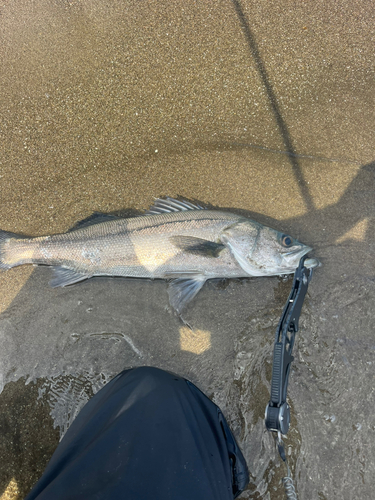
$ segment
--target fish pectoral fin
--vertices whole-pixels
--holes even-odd
[[[53,267],[55,277],[48,283],[52,287],[62,287],[66,286],[82,281],[92,276],[86,275],[63,267],[57,266],[59,267]]]
[[[202,275],[196,274],[198,275],[187,275],[187,277],[181,277],[173,279],[169,284],[168,289],[169,301],[172,307],[180,314],[184,308],[196,295],[200,290],[206,281],[206,277]]]
[[[211,257],[215,258],[219,256],[220,252],[225,249],[225,245],[207,240],[199,238],[188,236],[173,236],[169,238],[173,245],[185,252],[205,257]]]

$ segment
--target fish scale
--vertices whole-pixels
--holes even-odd
[[[207,279],[274,275],[294,272],[300,258],[311,249],[289,236],[242,216],[226,211],[205,209],[189,202],[168,198],[158,199],[145,215],[131,218],[121,218],[105,214],[98,214],[67,233],[33,238],[27,238],[0,230],[0,268],[5,269],[25,264],[49,265],[54,268],[55,276],[50,286],[66,286],[94,276],[113,276],[169,279],[170,283],[168,291],[171,304],[179,314],[185,306],[199,291]],[[311,259],[311,268],[318,264],[316,259]]]

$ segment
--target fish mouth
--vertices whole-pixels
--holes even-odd
[[[298,248],[289,252],[283,254],[283,258],[289,263],[294,262],[298,262],[301,258],[302,257],[312,250],[312,248],[308,246],[303,245],[303,247],[302,248]]]

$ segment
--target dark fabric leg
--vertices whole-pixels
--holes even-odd
[[[154,500],[232,500],[248,483],[248,474],[245,461],[219,408],[191,383],[176,375],[151,367],[142,367],[122,372],[104,387],[86,404],[68,430],[51,459],[42,477],[25,500],[99,499]]]

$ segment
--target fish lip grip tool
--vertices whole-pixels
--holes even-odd
[[[307,256],[301,258],[298,268],[295,273],[292,288],[290,294],[286,303],[277,328],[274,347],[271,389],[271,397],[265,412],[265,422],[266,428],[270,431],[274,431],[286,435],[289,429],[290,421],[290,408],[287,402],[287,390],[291,364],[294,359],[292,352],[295,339],[295,335],[298,330],[298,322],[308,286],[312,276],[313,268],[309,269],[304,266],[304,262]]]

